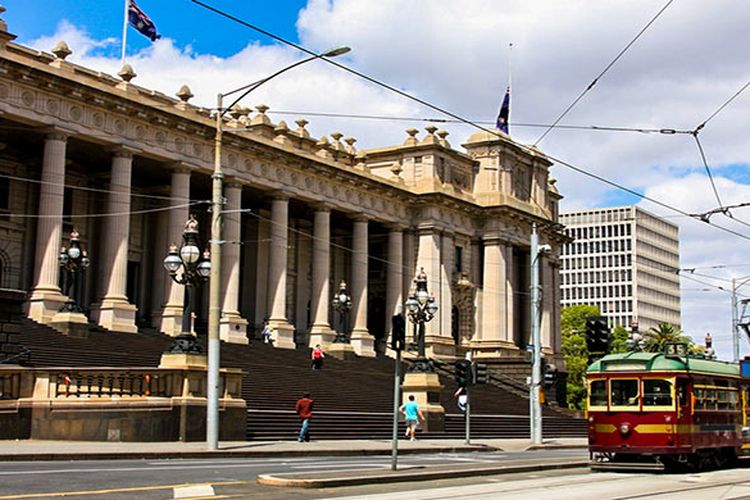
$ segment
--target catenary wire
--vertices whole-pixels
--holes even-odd
[[[651,19],[638,33],[616,56],[591,82],[558,117],[544,132],[534,143],[536,147],[562,119],[598,82],[630,48],[662,14],[674,0],[668,0],[666,4]]]
[[[355,75],[367,81],[438,112],[454,118],[460,122],[491,134],[501,137],[497,131],[489,129],[449,111],[376,79],[346,66],[332,59],[321,57],[323,61],[351,74]],[[603,177],[575,166],[550,154],[544,154],[547,158],[581,174],[588,176],[641,198],[683,215],[690,216],[686,211],[669,205],[609,180]],[[315,52],[300,45],[285,39],[198,0],[190,1],[205,8],[219,15],[249,28],[310,55],[319,56]],[[746,240],[750,240],[749,236],[717,224],[709,222],[712,226]],[[513,144],[533,155],[539,154],[537,149],[518,143]]]

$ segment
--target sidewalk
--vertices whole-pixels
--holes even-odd
[[[0,440],[0,461],[140,459],[211,458],[244,457],[323,456],[346,456],[391,455],[391,440],[335,440],[300,443],[293,441],[239,442],[221,442],[217,451],[208,450],[205,442],[90,442],[23,440]],[[399,454],[421,454],[466,452],[521,451],[540,448],[585,448],[588,444],[586,438],[548,439],[540,446],[533,446],[527,439],[473,439],[471,445],[466,445],[463,440],[449,439],[419,440],[414,442],[398,440]]]

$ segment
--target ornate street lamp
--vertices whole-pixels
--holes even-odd
[[[415,291],[410,295],[405,303],[405,307],[409,318],[414,325],[414,341],[417,345],[418,353],[418,357],[408,370],[412,372],[434,372],[434,367],[431,361],[426,358],[425,349],[425,323],[430,321],[435,315],[438,309],[434,297],[430,296],[427,288],[428,278],[423,268],[420,268],[420,272],[415,279]]]
[[[77,284],[79,277],[90,266],[90,260],[85,250],[81,247],[79,237],[80,235],[77,230],[73,229],[70,234],[70,243],[68,248],[62,245],[58,258],[58,262],[61,268],[64,272],[64,285],[65,295],[70,299],[61,307],[60,311],[84,313],[83,309],[76,300],[77,297],[80,300],[81,289]]]
[[[351,298],[347,291],[346,281],[342,280],[339,286],[339,290],[334,295],[332,302],[334,309],[339,315],[339,327],[336,331],[336,336],[333,343],[349,343],[349,339],[346,324],[346,317],[352,306]]]
[[[626,341],[626,348],[630,351],[642,351],[645,345],[645,342],[642,335],[639,333],[638,328],[639,325],[637,320],[633,319],[630,324],[631,330],[627,340]]]
[[[182,321],[182,333],[176,337],[166,352],[173,354],[201,354],[200,346],[196,342],[196,338],[191,332],[191,321],[194,304],[194,292],[193,287],[199,286],[207,280],[211,272],[210,255],[208,251],[204,252],[202,256],[199,248],[197,222],[192,215],[185,225],[182,237],[183,241],[179,249],[175,244],[171,245],[168,254],[163,263],[171,278],[177,283],[185,286],[185,297]],[[181,269],[181,275],[177,275]]]

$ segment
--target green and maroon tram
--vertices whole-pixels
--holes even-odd
[[[744,456],[750,456],[750,431],[748,424],[750,379],[743,376],[740,363],[731,363],[686,356],[686,345],[668,345],[670,354],[635,352],[607,355],[590,365],[587,372],[587,409],[589,449],[594,469],[635,466],[702,469],[722,466]]]

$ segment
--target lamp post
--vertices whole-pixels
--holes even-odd
[[[349,343],[348,329],[346,323],[347,315],[352,307],[351,297],[347,292],[347,287],[346,282],[342,280],[339,286],[339,290],[333,295],[332,304],[335,310],[339,315],[339,327],[336,332],[336,336],[333,342],[336,343]]]
[[[210,256],[208,250],[201,255],[198,239],[197,221],[191,216],[185,225],[182,237],[183,241],[179,249],[174,243],[170,247],[169,252],[163,263],[171,278],[177,283],[185,286],[185,299],[183,308],[182,331],[173,341],[166,352],[173,354],[201,354],[201,347],[197,345],[195,336],[191,332],[191,322],[194,305],[194,292],[193,288],[199,286],[208,279],[211,269]],[[181,269],[181,275],[177,275]]]
[[[295,67],[320,58],[339,56],[350,51],[350,47],[339,47],[323,53],[303,59],[280,70],[260,80],[229,92],[217,94],[214,171],[212,177],[212,202],[210,252],[210,279],[208,333],[207,403],[206,441],[208,450],[218,450],[219,420],[219,404],[220,333],[221,300],[220,293],[222,235],[220,217],[224,202],[223,191],[223,176],[221,159],[224,115],[236,104],[251,92],[268,81]],[[224,98],[239,92],[244,92],[226,108],[223,104]]]
[[[645,345],[645,342],[642,335],[638,332],[639,324],[637,319],[633,319],[630,324],[631,330],[627,340],[626,341],[626,348],[630,351],[642,351]]]
[[[425,324],[433,319],[438,309],[435,299],[429,293],[427,288],[428,278],[422,267],[414,281],[415,285],[415,291],[410,295],[405,303],[406,308],[409,319],[414,325],[414,337],[417,344],[418,352],[417,358],[408,370],[411,372],[431,373],[435,371],[431,361],[426,358],[425,349]]]
[[[732,278],[732,325],[733,347],[733,359],[735,362],[739,360],[740,356],[740,339],[741,335],[740,322],[739,301],[737,292],[739,288],[750,282],[750,275],[738,278]]]
[[[83,313],[83,308],[79,305],[81,290],[77,284],[79,277],[90,265],[90,260],[85,249],[82,248],[79,239],[80,233],[74,228],[70,234],[70,240],[69,247],[62,246],[58,258],[59,265],[64,272],[64,288],[68,301],[61,307],[60,311]]]
[[[539,261],[541,256],[551,251],[550,245],[544,244],[540,246],[535,222],[532,226],[530,242],[531,267],[530,271],[531,283],[531,340],[532,362],[532,375],[529,391],[530,413],[530,431],[532,444],[542,444],[542,415],[540,395],[542,376],[541,341],[540,326],[541,304],[539,298],[540,293],[539,274]]]

